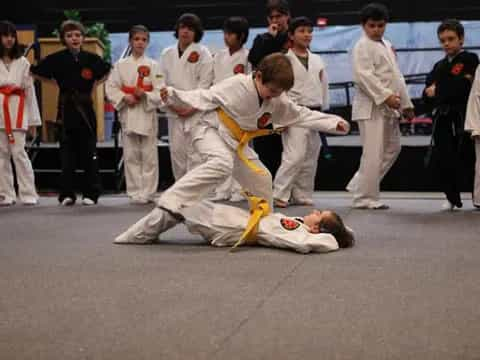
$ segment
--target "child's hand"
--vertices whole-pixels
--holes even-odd
[[[336,131],[346,134],[349,132],[350,128],[350,126],[348,122],[342,120],[337,124]]]
[[[407,108],[403,110],[403,115],[406,119],[411,120],[415,117],[415,113],[413,108]]]
[[[430,98],[434,97],[436,92],[436,88],[435,84],[432,84],[432,85],[426,88],[425,91],[426,96]]]
[[[270,24],[268,28],[268,32],[274,37],[276,37],[278,33],[278,25],[273,23],[271,24]]]
[[[168,100],[169,96],[168,89],[166,87],[162,87],[164,88],[161,88],[160,93],[161,98],[164,103],[166,103]]]
[[[139,87],[135,88],[134,94],[133,94],[136,99],[142,99],[145,95],[145,91],[141,88],[137,88]]]
[[[401,104],[400,96],[393,94],[386,99],[385,104],[389,107],[397,110],[400,108]]]
[[[127,105],[131,107],[131,106],[135,106],[138,102],[137,98],[133,95],[131,94],[126,94],[123,98]]]

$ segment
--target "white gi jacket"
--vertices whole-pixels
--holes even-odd
[[[246,48],[242,48],[237,51],[231,55],[229,49],[223,49],[216,53],[213,59],[213,67],[214,75],[213,84],[217,84],[219,82],[237,74],[248,74],[252,71],[251,65],[248,61],[248,56],[249,52]]]
[[[0,87],[15,86],[22,88],[25,92],[25,98],[23,120],[20,128],[17,127],[17,116],[19,107],[20,96],[13,95],[9,97],[8,105],[11,121],[12,130],[27,130],[29,126],[41,126],[41,119],[32,78],[30,74],[30,64],[26,58],[22,57],[15,59],[10,63],[9,68],[0,60]],[[4,115],[3,105],[5,96],[0,92],[0,129],[5,129]]]
[[[399,69],[395,53],[390,42],[384,39],[381,41],[375,41],[370,39],[364,34],[355,45],[353,51],[353,76],[356,90],[352,106],[352,120],[361,120],[370,119],[372,115],[373,106],[381,106],[389,96],[394,94],[400,96],[401,100],[401,109],[413,108],[413,105],[408,94],[404,78]]]
[[[132,133],[145,136],[156,135],[157,129],[157,120],[156,109],[161,104],[160,89],[164,84],[157,62],[150,58],[143,56],[137,59],[132,56],[119,60],[115,65],[106,83],[106,95],[118,112],[123,131],[127,134]],[[122,100],[126,93],[122,91],[122,86],[132,87],[136,87],[139,76],[139,70],[144,70],[148,69],[146,74],[143,78],[143,84],[147,86],[151,85],[154,89],[150,92],[146,92],[146,96],[138,105],[131,107]]]
[[[480,67],[478,67],[476,71],[474,80],[472,86],[468,101],[467,108],[465,123],[465,131],[471,132],[472,136],[480,136]]]

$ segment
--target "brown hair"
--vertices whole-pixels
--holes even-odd
[[[60,40],[64,46],[65,44],[66,46],[65,40],[65,36],[66,32],[73,31],[77,30],[81,32],[81,33],[84,38],[86,34],[86,30],[85,28],[80,22],[73,20],[66,20],[60,25],[60,29],[59,34]]]
[[[353,247],[355,242],[353,232],[344,225],[343,221],[339,215],[333,211],[329,211],[331,215],[323,219],[318,225],[321,233],[328,233],[332,234],[335,238],[340,248],[344,248]]]
[[[150,38],[150,33],[147,27],[143,25],[139,24],[138,25],[134,25],[129,31],[129,41],[132,40],[132,39],[136,33],[146,33],[147,35],[147,40],[151,39]]]
[[[22,47],[18,42],[17,32],[14,24],[8,21],[0,21],[0,36],[6,36],[10,35],[15,38],[15,42],[12,49],[9,50],[5,49],[0,41],[0,57],[8,56],[12,59],[17,59],[23,55],[23,51]]]
[[[178,18],[174,28],[175,32],[174,35],[178,40],[178,33],[181,26],[184,26],[189,28],[195,33],[194,38],[194,42],[196,43],[200,42],[203,36],[204,32],[203,26],[200,18],[196,14],[190,13],[185,13]]]
[[[290,90],[294,84],[294,76],[292,66],[290,61],[284,54],[280,53],[274,53],[265,57],[260,63],[257,68],[257,72],[260,72],[262,77],[262,83],[265,84],[270,83],[286,91]]]
[[[290,15],[290,10],[288,2],[285,0],[268,0],[266,6],[267,16],[270,16],[273,11],[277,11],[282,14],[286,15]]]

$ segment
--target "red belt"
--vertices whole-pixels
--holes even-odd
[[[136,86],[129,86],[123,85],[121,90],[124,92],[124,93],[133,95],[136,89],[138,88],[142,89],[146,92],[150,92],[153,91],[153,86],[150,84],[144,84],[143,81],[143,77],[138,76],[137,82]]]
[[[5,125],[5,129],[10,145],[15,143],[14,137],[12,132],[12,128],[11,117],[9,109],[9,100],[11,96],[19,96],[20,98],[18,106],[17,116],[16,123],[16,129],[23,129],[23,120],[25,100],[25,92],[21,87],[10,85],[0,87],[0,93],[4,95],[3,105],[4,121]]]

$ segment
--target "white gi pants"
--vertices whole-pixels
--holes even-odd
[[[13,131],[13,135],[15,140],[15,144],[9,144],[5,130],[0,130],[0,200],[8,202],[15,202],[16,196],[14,186],[14,178],[11,163],[12,158],[15,167],[17,178],[19,197],[22,202],[35,203],[39,197],[35,189],[34,173],[31,162],[25,150],[26,131]]]
[[[270,173],[258,158],[257,154],[249,146],[244,149],[246,156],[259,167],[266,171],[264,175],[256,173],[239,160],[234,147],[226,143],[219,133],[217,129],[202,124],[193,128],[192,132],[194,149],[201,158],[202,162],[193,169],[189,171],[173,185],[162,194],[158,201],[158,206],[166,208],[175,213],[179,213],[181,209],[191,206],[204,198],[219,185],[232,175],[242,188],[256,196],[266,199],[273,209],[272,188],[272,178]]]
[[[476,158],[475,173],[474,192],[473,201],[474,205],[479,206],[480,206],[480,136],[477,136],[473,139],[475,139],[475,148]]]
[[[318,132],[307,129],[296,127],[290,127],[281,133],[283,147],[282,160],[281,164],[275,176],[273,198],[288,202],[291,198],[294,200],[312,200],[319,156],[321,148],[321,140]]]
[[[381,108],[374,107],[371,119],[363,120],[359,120],[358,123],[362,145],[362,154],[359,168],[347,186],[347,190],[353,193],[353,207],[360,207],[367,206],[379,200],[380,192],[380,182],[392,166],[398,157],[401,150],[399,122],[397,118],[389,117],[385,115]]]
[[[137,199],[152,200],[157,190],[158,186],[159,170],[158,159],[157,138],[156,134],[145,136],[133,133],[124,133],[122,136],[124,159],[127,194],[131,199]]]

